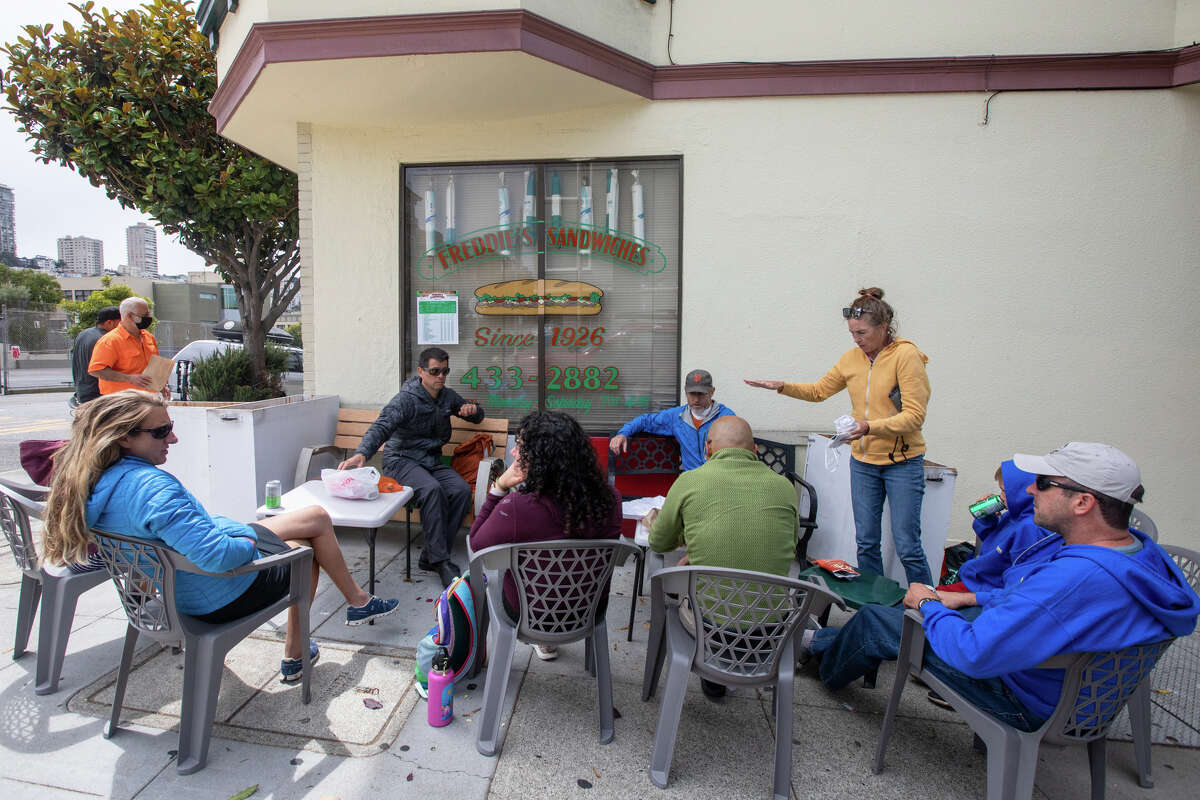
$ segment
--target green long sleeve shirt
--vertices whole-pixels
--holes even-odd
[[[680,475],[668,493],[663,507],[649,534],[650,547],[657,552],[667,552],[686,545],[690,564],[723,567],[786,575],[794,556],[798,530],[797,495],[792,482],[761,462],[754,453],[738,448],[726,448],[716,452],[704,465]]]

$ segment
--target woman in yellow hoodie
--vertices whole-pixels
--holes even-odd
[[[848,388],[856,428],[842,439],[851,443],[851,489],[856,531],[858,568],[882,575],[881,523],[884,500],[889,498],[894,542],[909,582],[933,583],[921,542],[920,514],[924,490],[923,458],[926,447],[921,431],[931,390],[925,368],[928,359],[912,342],[896,337],[893,308],[883,300],[883,289],[867,288],[842,312],[855,345],[816,383],[794,383],[770,380],[746,380],[747,384],[816,403]]]

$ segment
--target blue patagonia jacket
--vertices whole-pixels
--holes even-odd
[[[723,404],[717,403],[718,411],[698,429],[694,427],[691,420],[689,407],[685,404],[660,411],[648,413],[636,417],[621,428],[617,433],[628,438],[639,433],[673,436],[679,444],[681,452],[681,471],[685,472],[700,466],[706,462],[706,452],[705,443],[708,430],[715,419],[725,416],[733,416],[734,412]]]
[[[95,485],[86,507],[86,521],[89,528],[141,538],[162,540],[204,570],[218,572],[235,568],[258,558],[255,532],[250,526],[218,516],[213,518],[173,475],[137,457],[125,456],[106,470]],[[191,615],[206,614],[221,608],[243,594],[255,579],[255,574],[221,578],[179,572],[176,587],[177,611]]]
[[[1001,475],[1004,485],[1008,508],[1007,512],[975,521],[972,525],[982,544],[979,555],[965,562],[959,572],[959,578],[971,592],[1002,588],[1004,584],[1003,573],[1016,563],[1029,563],[1050,558],[1063,546],[1062,537],[1033,523],[1033,500],[1026,490],[1034,481],[1037,476],[1019,470],[1010,459],[1001,463]]]
[[[1063,671],[1031,669],[1046,659],[1061,653],[1113,650],[1190,634],[1200,613],[1200,600],[1169,555],[1141,532],[1130,531],[1143,545],[1139,553],[1127,554],[1111,548],[1092,545],[1065,545],[1049,559],[1014,566],[1005,573],[1003,589],[975,593],[982,612],[973,622],[935,602],[925,605],[924,627],[929,645],[948,664],[974,678],[1000,677],[1024,706],[1044,720],[1050,716],[1061,690]]]

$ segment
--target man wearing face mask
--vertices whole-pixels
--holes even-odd
[[[153,323],[148,304],[144,299],[135,296],[124,299],[119,306],[120,324],[96,342],[87,372],[98,380],[101,395],[111,394],[126,389],[149,391],[153,381],[145,372],[150,362],[150,357],[158,353],[157,341],[146,329]],[[169,390],[164,389],[165,396],[169,397]]]
[[[661,411],[640,415],[624,425],[610,441],[610,448],[613,453],[625,453],[628,448],[628,438],[640,433],[674,436],[679,444],[681,453],[681,471],[685,472],[700,466],[707,460],[706,439],[711,424],[716,418],[735,415],[731,409],[713,400],[715,389],[711,375],[707,370],[697,369],[686,373],[685,381],[686,404]]]

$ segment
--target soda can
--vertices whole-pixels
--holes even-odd
[[[970,505],[968,509],[974,518],[978,519],[997,514],[1005,510],[1006,506],[1002,498],[996,493],[985,498]]]
[[[281,506],[281,484],[279,480],[270,480],[265,485],[265,497],[264,504],[267,509],[279,509]]]

